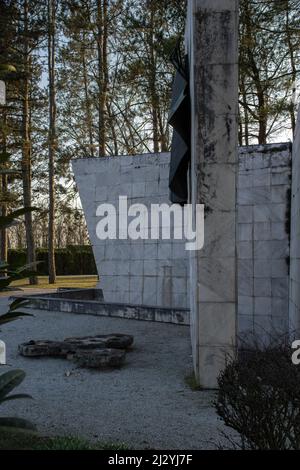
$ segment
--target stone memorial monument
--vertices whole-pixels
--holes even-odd
[[[193,354],[196,376],[202,387],[215,387],[218,374],[224,364],[225,352],[230,353],[235,346],[237,309],[236,206],[237,147],[238,87],[238,0],[189,0],[188,5],[186,43],[190,66],[191,117],[191,192],[190,197],[193,204],[200,203],[205,204],[206,209],[205,230],[205,245],[203,251],[192,254],[190,283],[191,295],[191,321]]]
[[[88,226],[105,302],[117,303],[125,308],[150,306],[160,311],[160,315],[170,315],[169,309],[182,309],[185,324],[190,323],[195,378],[203,388],[214,388],[227,356],[235,353],[239,336],[251,334],[264,340],[274,333],[285,334],[300,326],[300,228],[299,147],[300,125],[299,118],[293,149],[290,143],[251,146],[238,149],[237,129],[238,105],[238,0],[188,0],[184,60],[177,62],[177,73],[169,121],[176,131],[171,153],[132,156],[79,159],[73,161],[73,168]],[[170,192],[172,202],[192,204],[195,215],[197,204],[205,204],[204,248],[200,251],[185,251],[185,240],[137,240],[99,240],[96,235],[97,220],[97,207],[104,203],[116,203],[120,196],[126,196],[129,204],[141,203],[145,205],[170,203]],[[189,114],[184,123],[190,125],[182,127],[182,112]]]

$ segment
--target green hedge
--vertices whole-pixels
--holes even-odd
[[[97,271],[91,246],[69,246],[66,248],[60,249],[56,249],[55,252],[56,267],[57,275],[97,275]],[[8,264],[13,267],[19,267],[26,264],[26,249],[10,249],[8,252]],[[48,275],[48,250],[43,248],[36,251],[37,261],[41,262],[38,266],[37,270],[39,275]]]

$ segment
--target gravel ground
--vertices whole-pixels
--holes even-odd
[[[189,331],[188,327],[123,319],[98,317],[41,311],[34,311],[35,318],[23,318],[2,328],[0,338],[6,342],[8,366],[0,366],[0,373],[19,367],[27,372],[27,376],[24,382],[17,390],[21,392],[30,393],[34,400],[21,400],[1,405],[1,415],[14,415],[27,418],[36,423],[40,432],[46,435],[74,435],[92,440],[99,440],[107,442],[123,442],[135,449],[212,449],[223,439],[219,432],[224,429],[218,419],[211,404],[215,393],[206,391],[192,391],[185,383],[184,378],[191,373],[192,365]],[[67,337],[110,333],[121,333],[135,335],[134,349],[127,355],[126,365],[121,369],[102,372],[76,368],[73,364],[63,359],[30,359],[19,356],[17,352],[18,344],[34,339],[45,339],[60,340]],[[0,304],[3,313],[7,299],[1,298]]]

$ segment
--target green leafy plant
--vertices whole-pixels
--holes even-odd
[[[31,398],[28,394],[10,394],[16,387],[22,383],[25,377],[25,372],[21,370],[13,370],[0,375],[0,405],[5,402],[18,399]],[[3,274],[0,278],[0,291],[6,290],[13,280],[26,277],[30,272],[33,267],[32,265],[27,265],[10,271],[9,265],[5,263],[1,263],[0,268],[0,275]],[[20,299],[17,299],[10,304],[8,312],[4,314],[0,315],[0,326],[11,322],[21,317],[31,315],[18,310],[28,303]],[[0,429],[11,429],[13,428],[31,431],[35,429],[34,425],[25,419],[13,417],[0,417]],[[32,208],[16,210],[9,215],[0,217],[0,229],[6,228],[16,221],[16,218],[19,217],[29,211],[35,210]]]
[[[11,283],[16,280],[28,277],[36,273],[34,270],[36,263],[27,265],[17,268],[11,269],[7,263],[0,262],[0,291],[8,290]],[[3,315],[0,315],[0,325],[13,321],[22,316],[31,316],[30,314],[22,312],[19,309],[26,306],[29,303],[21,299],[17,299],[10,304],[8,312]],[[7,228],[13,224],[19,223],[18,218],[28,212],[35,210],[35,208],[22,208],[11,213],[5,216],[0,216],[0,230]]]
[[[5,373],[0,376],[0,405],[6,402],[18,399],[24,399],[33,398],[27,394],[10,394],[16,387],[22,383],[25,377],[25,372],[21,370],[14,370]],[[20,429],[25,429],[31,431],[35,430],[35,426],[27,420],[19,418],[13,417],[0,417],[0,430],[15,428]]]
[[[16,72],[16,68],[13,65],[9,64],[0,64],[0,76],[5,76],[5,75],[10,73],[14,73]]]
[[[22,208],[14,211],[9,214],[4,216],[0,216],[0,229],[4,229],[21,222],[17,219],[26,213],[31,212],[37,210],[37,209],[33,207],[29,207],[27,208]]]
[[[12,269],[7,263],[1,263],[0,266],[0,280],[0,291],[7,290],[10,284],[14,281],[22,279],[29,277],[34,274],[36,274],[36,270],[33,269],[37,263],[31,264],[26,265],[21,267]]]
[[[28,304],[28,301],[24,301],[20,299],[17,299],[10,304],[8,312],[5,313],[0,316],[0,325],[6,324],[11,322],[21,317],[26,316],[32,316],[31,314],[22,312],[18,310],[19,306],[24,307]]]

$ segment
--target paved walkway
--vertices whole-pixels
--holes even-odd
[[[222,429],[222,424],[218,419],[211,404],[214,397],[212,392],[193,392],[185,383],[184,378],[191,373],[192,365],[189,332],[188,327],[165,324],[41,311],[36,311],[33,318],[24,318],[3,327],[0,336],[7,344],[8,365],[0,367],[0,373],[15,368],[26,370],[27,376],[23,384],[19,387],[18,392],[30,393],[35,400],[22,400],[1,405],[1,415],[18,415],[29,419],[36,423],[40,432],[49,435],[76,435],[90,439],[108,442],[126,442],[131,448],[172,449],[212,449],[221,439],[218,429]],[[20,357],[17,351],[18,344],[33,339],[48,339],[59,340],[65,337],[109,333],[123,333],[134,334],[135,340],[133,352],[128,353],[126,366],[119,370],[102,372],[76,368],[71,362],[59,359],[31,359]],[[1,298],[0,303],[1,312],[5,311],[7,299]]]

